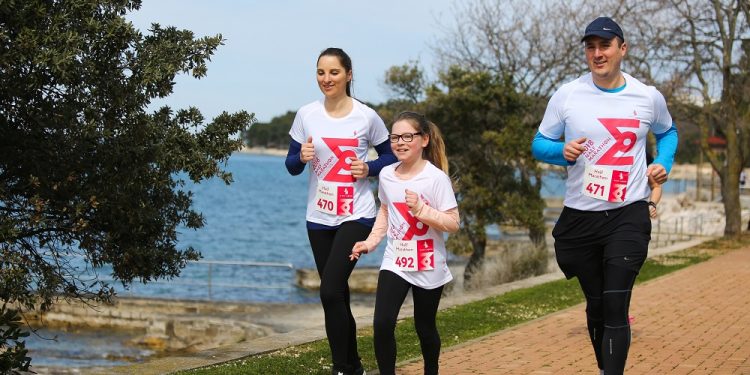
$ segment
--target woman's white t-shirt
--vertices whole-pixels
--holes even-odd
[[[289,133],[293,140],[301,144],[306,142],[311,136],[316,155],[309,164],[309,181],[306,217],[307,221],[328,226],[336,226],[345,221],[352,221],[363,218],[373,218],[376,213],[376,207],[368,179],[355,179],[351,174],[351,162],[354,157],[364,161],[368,161],[368,150],[370,146],[384,143],[388,138],[388,132],[383,121],[374,110],[352,98],[353,106],[352,110],[347,116],[340,118],[331,117],[326,111],[322,99],[299,108]]]
[[[388,211],[387,242],[382,264],[380,269],[393,272],[411,284],[427,289],[433,289],[452,281],[452,276],[447,264],[447,255],[443,233],[420,222],[412,215],[405,203],[405,190],[407,189],[416,193],[425,204],[440,211],[445,211],[458,207],[450,179],[444,172],[428,162],[420,173],[408,180],[403,180],[395,175],[395,170],[401,163],[397,163],[382,168],[379,177],[379,198],[382,204],[387,204]],[[431,239],[434,246],[434,269],[419,271],[402,271],[396,264],[396,257],[393,242],[403,240],[426,240]]]

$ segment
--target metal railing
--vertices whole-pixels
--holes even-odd
[[[284,286],[263,285],[253,284],[217,283],[212,282],[213,269],[215,265],[225,265],[249,267],[267,267],[286,268],[293,271],[294,269],[294,265],[290,263],[258,262],[218,261],[203,260],[199,261],[195,261],[196,264],[204,264],[208,265],[208,274],[207,283],[209,300],[212,300],[212,287],[219,287],[243,288],[254,289],[292,289],[293,285],[291,284]]]
[[[677,242],[688,241],[696,238],[703,237],[721,236],[724,228],[724,218],[716,215],[696,214],[692,215],[686,215],[672,216],[665,219],[659,218],[652,222],[651,247],[660,247],[672,245]]]
[[[223,266],[242,267],[250,268],[265,267],[285,269],[292,271],[296,268],[290,263],[239,261],[200,260],[198,261],[188,261],[188,266],[193,265],[204,266],[208,268],[205,273],[187,272],[183,271],[179,278],[168,280],[154,280],[145,285],[137,285],[137,288],[147,288],[151,285],[187,286],[198,287],[205,287],[206,289],[208,300],[214,300],[215,289],[219,288],[246,289],[285,290],[291,291],[296,288],[293,283],[294,275],[292,274],[286,277],[286,284],[246,283],[241,281],[223,282],[218,280],[227,279],[227,277],[216,276],[216,269]],[[180,298],[201,299],[201,297],[180,295],[177,293],[166,296],[160,295],[157,293],[141,293],[135,292],[132,287],[127,293],[130,296],[153,296],[154,294],[161,298]]]

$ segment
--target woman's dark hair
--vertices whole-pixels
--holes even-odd
[[[419,113],[410,111],[405,111],[398,114],[392,123],[394,124],[399,121],[404,120],[408,121],[416,129],[423,134],[429,137],[429,141],[423,152],[423,158],[429,161],[447,174],[449,173],[449,167],[443,137],[438,127],[423,115]]]
[[[347,74],[348,73],[352,72],[352,63],[351,59],[348,54],[340,48],[330,47],[321,52],[316,63],[319,62],[320,58],[324,56],[333,56],[337,57],[340,63],[345,69]],[[346,94],[351,97],[351,88],[353,79],[352,75],[352,80],[347,82],[346,89]]]

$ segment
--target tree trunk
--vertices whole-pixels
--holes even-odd
[[[742,231],[740,198],[739,177],[742,169],[741,157],[738,143],[736,137],[727,136],[726,165],[720,172],[722,197],[725,213],[725,225],[724,236],[729,237],[736,238],[740,236]]]
[[[468,225],[466,232],[471,243],[473,250],[472,254],[466,266],[464,274],[464,285],[466,286],[470,285],[470,282],[475,273],[479,271],[484,263],[487,239],[486,238],[486,233],[484,221],[478,220]]]
[[[546,247],[546,226],[540,227],[533,227],[529,228],[529,238],[535,247]]]

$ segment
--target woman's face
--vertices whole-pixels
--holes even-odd
[[[347,72],[340,62],[338,57],[330,55],[324,55],[319,58],[317,66],[317,82],[322,93],[329,98],[335,98],[346,94],[346,88],[347,84],[351,79],[352,75],[351,71]]]
[[[404,162],[414,162],[421,159],[423,150],[427,145],[429,141],[429,137],[420,133],[420,131],[412,125],[412,121],[404,119],[398,121],[393,124],[391,136],[391,147],[398,160]],[[408,138],[410,133],[412,138],[409,142],[404,140],[404,134]],[[396,142],[392,141],[398,136]]]

